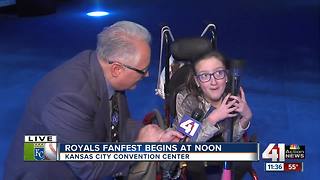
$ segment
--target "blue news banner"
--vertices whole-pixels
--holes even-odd
[[[183,161],[255,161],[259,160],[259,143],[93,143],[71,144],[58,144],[57,160],[60,161]]]

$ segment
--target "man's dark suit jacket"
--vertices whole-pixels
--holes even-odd
[[[126,162],[23,162],[23,149],[24,135],[43,135],[50,134],[57,135],[58,142],[62,143],[83,142],[110,142],[110,105],[108,99],[107,86],[102,69],[97,59],[95,51],[84,51],[73,58],[47,74],[38,84],[33,91],[21,123],[6,161],[5,179],[30,179],[34,180],[39,179],[99,179],[106,176],[113,176],[120,173],[126,175],[130,163]],[[129,142],[134,140],[140,127],[140,123],[130,120],[125,94],[123,92],[120,96],[119,112],[120,110],[120,141]]]

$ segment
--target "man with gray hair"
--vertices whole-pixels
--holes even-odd
[[[55,134],[59,143],[94,142],[176,142],[184,136],[174,130],[163,130],[155,125],[148,125],[141,128],[140,122],[131,120],[124,91],[135,87],[138,81],[149,75],[148,68],[150,61],[150,44],[151,38],[149,32],[139,24],[127,21],[120,21],[104,29],[98,36],[97,51],[89,50],[82,52],[47,74],[37,85],[33,91],[10,152],[6,162],[5,179],[101,179],[108,176],[125,176],[132,163],[122,162],[23,162],[23,149],[24,135],[34,134],[39,135]]]

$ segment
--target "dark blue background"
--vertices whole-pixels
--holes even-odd
[[[176,38],[188,36],[199,36],[208,21],[216,24],[218,28],[218,48],[229,57],[246,59],[246,67],[242,80],[248,101],[254,114],[249,134],[256,134],[261,145],[261,152],[270,143],[281,143],[306,145],[306,156],[303,173],[267,173],[263,171],[264,165],[263,160],[253,164],[261,179],[313,179],[320,176],[319,158],[319,149],[320,145],[317,131],[320,126],[319,119],[320,101],[320,36],[320,2],[316,0],[277,0],[259,1],[253,0],[233,1],[229,0],[221,1],[118,1],[112,0],[99,5],[109,8],[111,16],[99,18],[92,18],[85,15],[88,10],[92,10],[94,3],[78,1],[67,1],[57,4],[57,13],[47,16],[20,18],[13,14],[0,14],[0,112],[1,125],[0,130],[0,178],[3,173],[3,163],[20,119],[27,99],[33,87],[39,79],[49,71],[82,50],[95,48],[96,36],[103,28],[119,20],[131,20],[142,24],[148,28],[153,35],[151,77],[142,81],[137,89],[128,93],[132,115],[136,119],[142,119],[146,113],[155,108],[163,109],[163,101],[153,93],[156,85],[160,38],[160,28],[163,23],[169,24]]]

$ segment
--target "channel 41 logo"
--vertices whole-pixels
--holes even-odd
[[[303,145],[292,144],[290,145],[286,145],[283,143],[274,144],[276,143],[270,143],[263,153],[262,154],[262,158],[265,159],[271,159],[273,163],[278,161],[283,162],[286,160],[284,159],[305,159],[305,146]]]
[[[178,127],[177,126],[177,131],[178,131],[189,137],[193,141],[195,141],[200,131],[201,127],[201,123],[198,121],[194,119],[187,115],[184,115],[180,121]]]
[[[24,161],[56,161],[57,159],[57,140],[56,136],[52,135],[25,135],[24,146]]]

